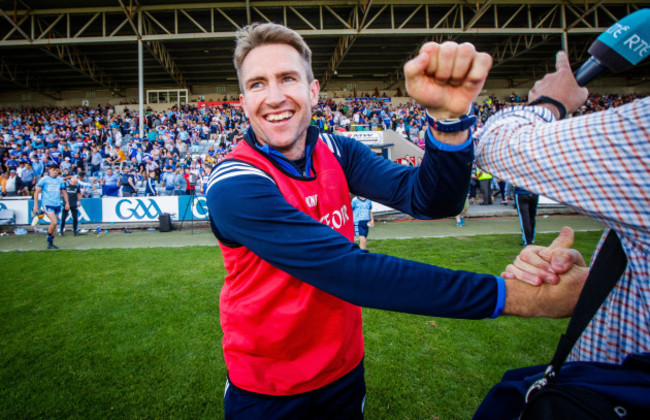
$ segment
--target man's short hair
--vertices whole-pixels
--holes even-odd
[[[238,76],[241,91],[243,92],[243,88],[241,78],[241,67],[247,55],[254,49],[261,46],[271,44],[285,44],[294,48],[300,55],[303,59],[305,68],[309,84],[314,80],[312,65],[312,53],[309,47],[302,37],[297,32],[282,25],[271,23],[262,23],[256,22],[241,29],[236,32],[236,46],[233,60]]]

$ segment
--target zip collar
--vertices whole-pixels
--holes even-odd
[[[283,154],[267,144],[259,145],[252,127],[249,127],[245,135],[245,141],[255,149],[263,153],[282,170],[290,175],[300,178],[314,178],[316,175],[313,168],[312,159],[313,151],[318,140],[319,136],[319,132],[316,127],[310,126],[307,131],[307,135],[305,149],[305,155],[300,159],[293,161],[286,158]]]

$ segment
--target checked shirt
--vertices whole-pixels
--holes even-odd
[[[568,360],[575,360],[617,363],[630,353],[650,352],[650,97],[608,110],[556,122],[547,108],[534,106],[509,108],[494,115],[478,136],[477,165],[494,175],[571,206],[604,224],[607,228],[595,252],[595,257],[610,228],[616,231],[628,258],[627,269],[575,346]]]

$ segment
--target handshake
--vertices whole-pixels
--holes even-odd
[[[571,316],[586,280],[589,271],[580,252],[569,248],[573,245],[574,237],[573,229],[565,226],[549,247],[533,246],[528,246],[519,255],[512,264],[508,265],[501,275],[506,280],[506,300],[503,314],[515,315],[523,317],[540,317],[561,318]]]

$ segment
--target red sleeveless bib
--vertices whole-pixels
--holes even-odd
[[[361,362],[363,355],[363,346],[361,308],[322,291],[270,265],[245,247],[231,248],[221,245],[227,274],[220,298],[221,325],[224,333],[223,348],[230,379],[235,386],[253,392],[270,395],[292,395],[320,388],[342,377]],[[323,141],[318,139],[312,156],[313,166],[316,175],[315,179],[295,179],[282,172],[264,155],[243,141],[225,158],[247,162],[269,174],[275,182],[283,196],[292,206],[338,231],[352,241],[354,237],[354,228],[347,182],[337,159]]]

